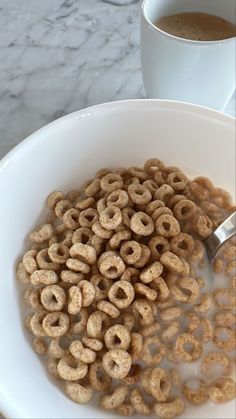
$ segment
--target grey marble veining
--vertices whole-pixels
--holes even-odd
[[[15,145],[38,128],[55,119],[70,112],[95,104],[108,101],[131,98],[141,98],[145,96],[141,78],[139,52],[139,13],[141,0],[0,0],[0,158],[4,155]],[[227,110],[231,115],[235,110],[233,101]]]
[[[16,144],[28,135],[45,124],[61,116],[81,108],[102,102],[130,98],[145,97],[141,79],[139,55],[139,0],[39,0],[0,0],[0,158]]]

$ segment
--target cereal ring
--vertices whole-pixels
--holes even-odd
[[[170,173],[167,177],[167,182],[174,190],[175,191],[179,192],[184,190],[187,184],[188,180],[186,176],[180,171]]]
[[[154,230],[154,224],[152,219],[150,216],[143,212],[139,211],[134,214],[131,218],[130,223],[130,227],[133,232],[142,236],[147,236],[151,234]]]
[[[120,309],[123,309],[129,306],[132,302],[135,296],[135,292],[133,287],[131,283],[130,283],[126,281],[120,280],[116,282],[115,282],[110,288],[108,292],[108,297],[111,303],[112,303],[117,307]]]
[[[166,309],[161,311],[160,313],[160,317],[162,321],[167,322],[171,322],[174,320],[175,320],[182,315],[182,311],[181,307],[169,307],[171,308],[166,308]]]
[[[33,314],[29,320],[30,329],[35,336],[40,337],[44,337],[46,334],[44,329],[42,325],[42,323],[44,319],[48,313],[46,310],[38,310]]]
[[[236,246],[229,246],[224,249],[223,254],[224,258],[228,261],[234,260],[236,257]]]
[[[121,224],[122,220],[122,214],[120,208],[119,208],[116,206],[113,205],[108,207],[101,212],[99,216],[99,220],[101,224],[101,226],[107,230],[113,230],[115,229]]]
[[[110,239],[112,237],[113,233],[111,230],[108,230],[103,227],[99,221],[95,221],[97,222],[93,223],[92,228],[93,233],[97,235],[99,237],[103,239]]]
[[[53,378],[59,380],[60,378],[60,377],[57,371],[58,360],[50,358],[48,358],[46,362],[47,362],[47,370],[49,374],[53,376]]]
[[[131,237],[131,232],[127,230],[121,230],[113,235],[109,242],[110,245],[112,249],[116,249],[120,247],[122,241],[129,240]]]
[[[120,190],[116,190],[110,193],[107,198],[107,206],[116,206],[121,209],[126,207],[129,201],[129,197],[127,192],[121,189]],[[105,209],[104,207],[103,209]]]
[[[95,195],[100,191],[100,179],[95,179],[97,178],[93,179],[87,187],[86,187],[84,192],[87,197],[93,197]]]
[[[87,322],[87,332],[89,336],[93,338],[102,339],[105,332],[106,327],[109,325],[109,320],[110,322],[109,316],[105,313],[101,311],[97,310],[98,311],[95,311],[91,314],[90,315]]]
[[[63,335],[68,331],[69,325],[69,319],[68,315],[62,312],[51,312],[45,316],[42,322],[42,326],[47,335],[51,337],[58,337]]]
[[[151,411],[150,407],[146,404],[141,393],[138,389],[139,388],[134,388],[131,392],[130,396],[130,400],[136,412],[142,415],[150,415]]]
[[[202,345],[194,336],[189,334],[190,333],[183,333],[177,337],[174,347],[174,350],[176,355],[181,361],[186,362],[191,362],[195,361],[201,357],[202,355],[203,350]],[[186,344],[191,344],[191,348],[188,352],[185,348]]]
[[[69,201],[73,202],[77,200],[81,193],[79,190],[71,190],[71,191],[67,193],[66,197]]]
[[[96,177],[100,179],[106,175],[112,173],[112,170],[107,168],[104,168],[100,169],[100,170],[96,172]]]
[[[127,403],[123,403],[119,405],[116,409],[116,410],[119,415],[127,417],[127,416],[131,416],[133,415],[135,410],[134,411],[134,407],[131,404]]]
[[[235,291],[236,289],[236,276],[235,276],[231,278],[230,283],[230,289]]]
[[[125,378],[128,374],[132,364],[132,359],[128,352],[122,349],[111,349],[103,355],[102,361],[102,365],[106,373],[112,378],[117,379],[121,379]]]
[[[63,217],[66,211],[72,208],[72,205],[70,201],[65,199],[64,199],[57,202],[54,208],[55,214],[59,219],[63,219]]]
[[[139,184],[132,183],[134,184],[129,185],[128,189],[128,193],[131,200],[136,204],[146,204],[151,201],[152,197],[152,196],[151,192],[143,185]]]
[[[141,281],[145,284],[149,283],[153,281],[158,278],[162,274],[163,270],[163,266],[158,262],[154,262],[141,272],[140,277]]]
[[[45,270],[49,270],[56,271],[60,269],[60,265],[58,263],[52,262],[49,256],[48,252],[49,248],[45,248],[38,252],[38,253],[36,257],[37,265],[38,263],[39,268]]]
[[[205,187],[198,183],[194,181],[189,183],[189,190],[192,195],[194,198],[195,199],[199,201],[204,201],[208,200],[209,196],[209,189],[208,191]]]
[[[56,337],[58,338],[52,338],[49,345],[49,356],[55,359],[59,359],[66,355],[66,351],[65,347],[62,346],[62,338],[60,337]]]
[[[186,196],[181,194],[177,194],[173,196],[172,196],[168,202],[167,205],[169,208],[173,210],[174,206],[179,202],[186,199]]]
[[[91,386],[94,390],[100,391],[104,391],[108,389],[111,385],[111,379],[105,372],[102,366],[102,362],[99,360],[97,360],[89,366],[88,377],[89,382]]]
[[[130,227],[131,221],[132,216],[136,213],[135,212],[132,208],[128,207],[121,209],[122,215],[122,219],[125,226]]]
[[[131,339],[131,337],[129,331],[124,326],[120,325],[116,325],[112,326],[108,329],[107,330],[104,336],[104,340],[107,348],[110,349],[122,349],[127,350],[129,346]]]
[[[123,181],[121,176],[119,174],[113,173],[109,173],[100,179],[100,186],[103,192],[104,191],[106,193],[110,193],[116,190],[118,190],[122,189],[123,185]]]
[[[28,287],[24,293],[24,300],[25,304],[32,308],[36,310],[41,309],[43,308],[41,303],[40,296],[40,289],[35,289],[30,287],[29,289]]]
[[[74,340],[70,345],[69,349],[71,353],[75,358],[84,363],[87,364],[93,363],[96,359],[97,354],[92,349],[88,348],[84,348],[84,347],[81,341],[78,340]]]
[[[46,241],[51,239],[54,233],[54,230],[52,225],[50,224],[42,224],[40,225],[30,233],[29,238],[32,242],[38,243],[42,243]]]
[[[149,190],[152,195],[153,195],[158,188],[158,186],[156,182],[152,180],[149,179],[143,182],[143,186]]]
[[[125,280],[132,283],[135,283],[139,281],[139,277],[140,273],[138,269],[132,267],[128,267],[124,272],[121,277],[121,280]]]
[[[36,262],[37,251],[35,250],[29,250],[24,254],[22,262],[25,270],[30,274],[31,274],[36,270],[38,269],[37,260]]]
[[[57,203],[62,200],[65,199],[65,195],[61,192],[59,191],[55,191],[50,194],[47,199],[47,205],[49,209],[53,211],[54,210]]]
[[[123,273],[125,270],[125,265],[123,261],[120,256],[114,255],[110,255],[112,256],[108,256],[103,260],[102,260],[99,266],[99,269],[102,275],[109,279],[116,279],[120,277]]]
[[[153,212],[157,209],[165,207],[165,203],[163,201],[159,200],[154,200],[147,204],[146,209],[146,213],[149,215],[153,214]]]
[[[173,212],[175,217],[179,220],[186,220],[190,219],[194,217],[196,213],[196,207],[195,203],[187,199],[182,199],[178,202],[177,202],[173,208]]]
[[[136,178],[140,181],[144,181],[148,178],[147,173],[145,173],[143,169],[139,167],[137,167],[133,166],[135,167],[130,167],[128,170],[129,173],[132,177]]]
[[[140,260],[133,265],[136,268],[142,268],[146,265],[149,260],[151,253],[150,249],[145,245],[140,243],[142,250],[142,254]],[[136,240],[138,239],[136,236]]]
[[[236,299],[234,293],[233,293],[229,290],[226,288],[218,288],[214,290],[213,294],[214,300],[216,305],[219,310],[234,310],[235,308],[235,303]]]
[[[203,238],[205,239],[206,238],[211,234],[213,230],[213,226],[212,222],[208,216],[206,215],[201,215],[197,218],[196,225],[196,230],[199,235]]]
[[[76,205],[75,205],[77,209],[82,210],[82,211],[93,207],[95,203],[95,201],[92,197],[88,197],[84,198],[85,197],[79,197],[76,202]]]
[[[97,304],[97,309],[104,312],[110,316],[110,317],[114,319],[120,316],[120,311],[114,305],[109,302],[105,300],[100,300]]]
[[[156,200],[160,200],[166,203],[167,203],[174,194],[174,190],[170,185],[166,184],[162,184],[156,191],[154,195],[154,199]]]
[[[204,248],[202,242],[199,240],[195,240],[194,243],[194,248],[190,256],[190,258],[191,262],[195,262],[197,263],[201,262],[204,256]]]
[[[61,278],[63,282],[70,284],[75,284],[75,285],[79,283],[80,281],[84,279],[84,275],[82,273],[78,273],[68,270],[62,270],[60,274],[60,278]]]
[[[147,298],[147,300],[155,301],[157,297],[157,292],[155,290],[151,289],[146,285],[142,283],[135,283],[134,286],[134,288],[137,294],[140,294]]]
[[[72,208],[71,208],[64,213],[62,220],[64,224],[68,229],[72,230],[76,230],[79,226],[79,218],[80,212],[78,209]]]
[[[90,270],[90,266],[87,264],[75,258],[69,258],[68,260],[67,258],[66,265],[69,270],[70,270],[81,273],[86,274],[88,274]]]
[[[172,252],[168,251],[168,252],[163,253],[160,258],[160,262],[170,271],[178,273],[181,273],[183,270],[183,265],[181,259]]]
[[[210,400],[215,403],[224,403],[234,399],[236,396],[236,387],[235,383],[233,379],[229,377],[221,377],[211,383],[208,392]]]
[[[41,269],[42,270],[37,270],[32,273],[30,277],[30,280],[33,285],[38,285],[42,284],[47,285],[51,285],[57,283],[59,278],[55,271],[50,270],[47,270]]]
[[[194,376],[193,383],[194,385],[197,379],[197,388],[195,388],[196,386],[195,384],[193,389],[191,385],[192,378],[191,380],[191,378],[184,382],[182,390],[184,395],[189,402],[194,405],[199,405],[207,401],[208,399],[208,389],[207,385],[205,381]]]
[[[231,327],[221,326],[217,326],[215,329],[214,334],[213,341],[218,348],[225,351],[229,351],[233,350],[236,346],[236,344],[235,331],[230,328]]]
[[[123,324],[130,332],[132,331],[135,325],[135,321],[134,317],[130,314],[126,312],[122,312],[120,316],[116,321],[118,322],[119,319],[119,324]]]
[[[69,257],[69,250],[67,246],[61,243],[53,243],[48,249],[48,254],[52,262],[54,262],[57,264],[64,264]]]
[[[83,344],[87,347],[93,350],[94,351],[99,351],[103,349],[103,344],[100,340],[95,338],[91,338],[84,336],[82,339]]]
[[[224,190],[220,188],[214,188],[211,192],[211,197],[213,201],[218,207],[228,209],[232,204],[232,202],[230,194]]]
[[[229,276],[230,275],[234,274],[236,270],[236,260],[230,260],[232,261],[227,261],[225,269],[225,274]]]
[[[154,366],[160,363],[166,352],[165,345],[163,344],[158,336],[150,336],[145,339],[143,343],[142,350],[140,355],[142,360],[149,366]]]
[[[95,301],[99,301],[104,299],[106,298],[108,294],[108,290],[109,290],[112,284],[112,280],[105,277],[99,274],[96,274],[91,277],[90,278],[90,282],[94,285],[95,289]]]
[[[78,383],[73,382],[69,381],[66,381],[65,386],[65,390],[67,395],[75,402],[80,404],[84,404],[88,403],[91,399],[93,394],[93,390]]]
[[[123,243],[120,249],[120,255],[126,264],[134,264],[140,260],[142,253],[142,249],[141,245],[137,242],[133,240],[129,241],[125,241],[127,242]]]
[[[148,174],[153,176],[156,172],[163,169],[164,168],[164,164],[158,159],[150,159],[146,161],[144,165],[144,171],[148,173]]]
[[[89,317],[87,310],[84,308],[82,308],[78,314],[74,316],[73,317],[73,321],[70,325],[70,327],[69,331],[73,334],[79,334],[85,331],[87,326],[88,317]]]
[[[51,311],[61,311],[65,304],[66,300],[66,294],[62,287],[61,287],[57,285],[49,285],[45,287],[44,287],[41,292],[41,301],[46,310]]]
[[[80,287],[82,298],[82,307],[87,307],[91,305],[95,298],[96,291],[94,285],[90,282],[86,280],[81,280],[78,284],[79,289]]]
[[[170,239],[170,245],[172,252],[176,254],[177,256],[185,258],[189,255],[190,255],[194,248],[194,241],[192,237],[189,234],[185,233],[180,233],[174,237]]]
[[[139,364],[132,364],[131,368],[128,375],[120,381],[123,383],[130,386],[136,384],[139,380],[139,379],[142,369]]]
[[[180,331],[180,327],[181,327],[180,323],[178,320],[174,320],[167,326],[163,332],[162,331],[161,337],[164,342],[172,342],[175,335]]]
[[[80,289],[78,286],[74,285],[69,288],[68,295],[69,300],[67,309],[69,314],[73,314],[73,315],[77,314],[81,310],[82,304],[82,294]]]
[[[153,281],[149,283],[151,288],[153,288],[157,293],[157,299],[160,303],[160,301],[165,301],[168,299],[170,292],[167,284],[164,279],[160,276],[159,277],[154,279]]]
[[[94,208],[88,208],[80,212],[79,217],[79,222],[80,226],[84,227],[88,227],[91,228],[94,222],[98,220],[99,216],[97,210]]]
[[[24,285],[29,284],[30,282],[30,276],[26,269],[25,268],[23,263],[21,261],[17,266],[16,273],[16,277],[19,282]]]
[[[108,410],[111,410],[116,408],[123,403],[125,399],[128,394],[128,387],[124,385],[119,385],[121,386],[116,387],[112,393],[111,394],[102,396],[101,401],[101,406]]]
[[[214,319],[217,326],[233,326],[236,322],[236,314],[228,312],[224,312],[220,313],[216,313]]]
[[[74,244],[73,244],[69,251],[72,258],[77,258],[81,261],[89,265],[91,265],[95,263],[97,258],[97,255],[95,249],[91,246],[84,244],[80,243],[76,243]]]
[[[146,326],[152,324],[153,322],[153,314],[152,309],[150,304],[150,300],[149,302],[145,299],[136,299],[133,303],[131,307],[135,317],[137,318],[142,326]]]
[[[139,359],[140,353],[142,349],[142,345],[143,339],[141,334],[139,333],[131,333],[131,339],[129,352],[133,362],[137,361]]]
[[[194,306],[194,310],[198,313],[205,313],[209,311],[212,307],[212,298],[210,294],[208,293],[202,293],[200,298],[200,302]]]
[[[157,233],[162,236],[167,237],[173,237],[180,233],[180,227],[178,222],[177,219],[170,215],[166,214],[165,214],[163,215],[162,215],[157,219],[156,224],[155,223]]]
[[[230,374],[232,365],[231,364],[231,359],[225,354],[221,352],[211,352],[206,355],[205,356],[202,362],[201,368],[201,372],[204,374],[209,375],[212,373],[212,369],[219,366],[224,369],[223,370],[222,372],[224,376]]]
[[[168,375],[164,369],[157,367],[156,367],[151,370],[151,372],[149,376],[149,394],[151,394],[157,401],[162,402],[166,401],[169,397],[171,386],[170,376]]]
[[[183,277],[179,280],[177,281],[178,285],[177,286],[186,298],[184,300],[187,304],[192,303],[194,303],[197,299],[199,295],[200,289],[200,288],[197,281],[193,278],[189,277]]]
[[[144,338],[153,336],[157,334],[161,328],[161,325],[158,323],[156,322],[151,325],[140,329],[140,333]]]
[[[38,355],[45,355],[47,352],[47,345],[45,341],[41,338],[38,337],[33,340],[32,345],[35,351]]]
[[[155,403],[154,406],[154,411],[157,416],[161,419],[171,419],[175,417],[180,415],[185,409],[185,405],[183,401],[183,400],[178,397],[177,397],[170,401],[162,403]]]
[[[172,215],[173,217],[173,213],[168,207],[164,206],[165,207],[161,207],[156,209],[152,212],[151,216],[155,223],[156,226],[156,223],[159,217],[164,214]]]

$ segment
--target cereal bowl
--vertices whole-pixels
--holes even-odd
[[[235,120],[220,113],[193,105],[169,101],[147,100],[133,100],[135,101],[114,102],[85,109],[62,118],[37,131],[8,154],[0,163],[0,186],[1,194],[0,217],[0,242],[1,266],[0,299],[1,314],[0,319],[0,410],[6,417],[23,418],[104,418],[119,417],[112,413],[103,411],[93,405],[78,405],[69,400],[61,390],[60,385],[48,377],[43,364],[33,351],[23,326],[23,308],[21,293],[15,279],[16,263],[26,247],[28,232],[45,217],[45,197],[53,190],[71,190],[77,187],[102,167],[115,167],[137,165],[141,164],[150,157],[158,157],[169,165],[177,165],[191,177],[199,174],[209,176],[215,184],[227,190],[233,195],[235,191]],[[235,405],[233,400],[225,405],[204,404],[197,409],[188,407],[181,418],[189,419],[199,418],[203,419],[228,417],[226,419],[235,418]]]

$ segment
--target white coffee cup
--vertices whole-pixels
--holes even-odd
[[[194,103],[221,110],[226,107],[235,89],[235,69],[236,37],[218,41],[195,41],[176,37],[158,28],[153,24],[161,17],[187,12],[201,12],[219,16],[231,22],[236,24],[236,0],[144,0],[141,10],[141,60],[144,85],[148,97],[155,98],[177,100]]]

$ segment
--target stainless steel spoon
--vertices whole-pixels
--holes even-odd
[[[224,243],[235,235],[236,235],[236,211],[235,211],[217,227],[217,229],[205,240],[206,250],[209,260],[213,259],[221,247]]]

